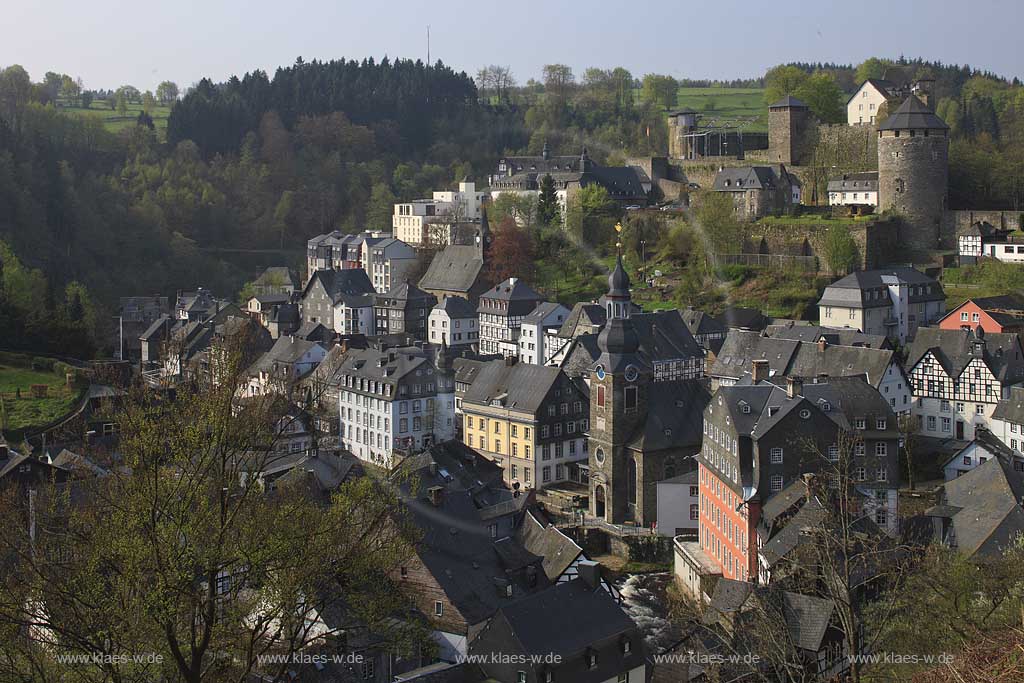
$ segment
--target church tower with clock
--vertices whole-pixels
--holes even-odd
[[[638,433],[642,433],[648,410],[648,391],[653,379],[653,369],[642,360],[638,335],[631,320],[630,280],[624,269],[620,251],[614,269],[609,277],[609,290],[604,299],[608,320],[598,337],[599,356],[590,373],[590,421],[588,439],[590,478],[590,514],[616,524],[631,522],[646,524],[651,515],[644,512],[655,507],[655,501],[644,501],[644,460],[642,451],[630,447]]]

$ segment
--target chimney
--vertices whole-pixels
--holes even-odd
[[[787,377],[787,396],[792,399],[798,396],[802,393],[803,383],[801,379],[793,377]]]
[[[827,346],[827,340],[823,337],[818,339],[817,343],[818,351],[820,352],[824,352]]]
[[[444,487],[440,486],[433,486],[428,489],[428,493],[431,504],[436,507],[440,507],[443,500]]]
[[[761,381],[767,380],[769,376],[769,362],[765,359],[754,359],[752,362],[752,379],[754,383]]]
[[[596,590],[600,585],[601,578],[600,563],[592,560],[583,560],[577,564],[578,575],[580,579],[586,583],[588,587]]]

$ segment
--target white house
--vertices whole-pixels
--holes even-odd
[[[466,299],[461,297],[445,295],[439,303],[435,305],[428,317],[428,341],[432,344],[439,344],[443,343],[450,348],[467,346],[477,343],[479,338],[478,318],[476,308]]]
[[[397,448],[417,450],[454,437],[454,384],[451,377],[438,372],[434,362],[421,347],[389,347],[383,343],[366,349],[349,349],[341,357],[335,379],[338,384],[340,445],[361,460],[389,468],[394,464],[393,451]]]
[[[861,173],[846,174],[840,177],[829,180],[827,187],[829,206],[857,206],[874,207],[878,205],[878,172],[865,172]]]
[[[1013,451],[996,438],[994,434],[984,429],[978,429],[976,434],[977,438],[955,453],[943,466],[944,480],[948,482],[972,470],[991,458],[998,457],[1008,461],[1012,461],[1014,469],[1019,472],[1024,472],[1024,455],[1018,450]]]
[[[895,84],[889,81],[881,79],[867,79],[847,101],[847,116],[849,125],[855,125],[874,124],[880,107],[886,103],[893,94],[896,88]]]
[[[699,526],[699,491],[698,470],[657,482],[657,529],[660,535],[672,537],[689,534],[695,539]]]
[[[550,335],[555,335],[567,318],[570,312],[566,307],[560,304],[551,302],[540,302],[533,311],[523,318],[518,342],[519,346],[519,357],[522,362],[539,365],[545,365],[560,347],[548,343]]]
[[[328,352],[319,344],[290,335],[278,339],[270,350],[264,353],[249,370],[250,377],[246,392],[250,397],[285,390],[317,368]]]
[[[986,221],[979,221],[972,224],[969,229],[958,236],[958,253],[960,265],[975,265],[981,257],[985,257],[1009,263],[1024,263],[1024,244],[1015,240],[1010,234],[1009,230],[997,228]]]

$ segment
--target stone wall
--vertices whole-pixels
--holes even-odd
[[[936,132],[907,130],[891,131],[886,130],[878,138],[879,192],[879,211],[892,210],[901,215],[908,225],[905,244],[912,251],[921,253],[941,248],[940,234],[946,208],[948,177],[948,136]]]
[[[845,223],[823,220],[819,223],[789,222],[784,219],[768,219],[751,224],[749,243],[744,247],[751,253],[774,254],[797,256],[818,256],[820,269],[829,267],[825,260],[825,237],[834,225],[842,225],[847,228],[857,246],[858,256],[858,267],[862,269],[872,269],[895,263],[906,262],[900,258],[900,221],[896,219],[880,219],[874,222],[856,223]]]

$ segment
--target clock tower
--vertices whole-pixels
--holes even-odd
[[[653,378],[653,369],[642,360],[639,352],[639,339],[631,319],[630,281],[619,253],[615,267],[608,279],[609,289],[604,300],[608,320],[598,337],[599,356],[590,373],[590,427],[588,435],[590,478],[590,514],[617,525],[631,520],[644,524],[643,477],[643,454],[627,446],[647,420],[648,390]]]

